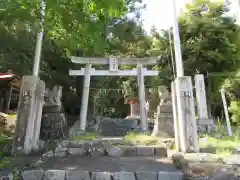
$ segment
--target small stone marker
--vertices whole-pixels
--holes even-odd
[[[21,172],[21,176],[23,180],[42,180],[44,174],[44,170],[27,170],[29,171],[25,171]]]
[[[135,180],[135,177],[133,172],[117,172],[112,174],[113,180]]]
[[[88,171],[80,171],[68,170],[66,173],[66,179],[69,180],[90,180],[90,176]]]
[[[56,180],[54,179],[59,180],[65,180],[65,174],[66,174],[64,170],[49,170],[45,171],[43,180]]]
[[[184,174],[181,172],[158,172],[158,180],[184,180]]]
[[[13,180],[13,175],[11,170],[5,169],[0,169],[0,180]]]
[[[111,180],[111,176],[110,172],[93,172],[92,174],[92,178],[90,179],[95,180]]]
[[[148,171],[144,172],[145,171],[141,172],[136,172],[136,176],[137,180],[158,180],[158,176],[157,172],[146,172]]]

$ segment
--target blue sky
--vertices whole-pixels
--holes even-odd
[[[172,0],[143,0],[143,1],[147,6],[146,10],[142,12],[142,16],[144,25],[144,27],[149,33],[149,31],[153,25],[159,30],[168,28],[172,23],[172,15],[171,4]],[[181,7],[182,8],[184,8],[185,3],[189,0],[175,0],[176,2],[177,9],[177,13],[180,14]],[[238,0],[230,0],[232,1],[231,8],[231,15],[236,13],[237,1]]]

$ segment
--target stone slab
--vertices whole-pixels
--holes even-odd
[[[101,157],[106,155],[106,153],[105,149],[100,147],[101,148],[97,148],[93,147],[95,148],[88,148],[87,151],[87,156],[97,157]]]
[[[99,139],[101,140],[103,145],[120,145],[124,144],[124,139],[121,137],[114,137],[112,138],[103,138]]]
[[[136,174],[136,179],[139,180],[158,180],[158,173],[156,172],[149,172],[145,171],[147,172],[138,172],[134,173]]]
[[[220,159],[222,158],[218,158],[216,155],[208,153],[188,153],[184,154],[180,153],[175,153],[177,154],[174,154],[172,158],[174,159],[178,159],[180,158],[187,162],[203,162],[216,163],[222,160]]]
[[[54,179],[59,180],[65,180],[65,178],[66,172],[63,170],[48,170],[46,171],[45,171],[44,175],[43,180],[56,180]]]
[[[107,155],[111,157],[119,157],[123,155],[124,154],[124,150],[122,148],[115,146],[111,147],[108,147],[107,150]]]
[[[167,152],[167,148],[163,147],[155,147],[155,155],[159,157],[167,157],[168,153]]]
[[[154,148],[152,147],[138,147],[137,150],[137,156],[154,156],[155,152]]]
[[[65,152],[69,149],[62,147],[56,147],[55,149],[55,153],[61,152]]]
[[[111,180],[111,173],[109,172],[92,172],[91,180]]]
[[[158,172],[158,180],[184,180],[184,174],[181,172]]]
[[[69,180],[90,180],[90,175],[88,171],[80,171],[68,170],[66,173],[66,179]]]
[[[70,141],[68,147],[75,148],[83,148],[84,146],[85,141]]]
[[[236,155],[233,155],[229,157],[223,159],[224,163],[227,164],[234,165],[238,165],[239,167],[240,163],[240,155],[238,154],[234,154]]]
[[[85,148],[68,148],[67,152],[71,155],[80,155],[81,156],[86,155],[86,151]]]
[[[135,176],[133,172],[117,172],[112,174],[112,179],[115,180],[135,180]]]
[[[127,146],[123,146],[120,148],[122,148],[124,152],[123,156],[136,156],[137,154],[137,147]]]
[[[59,157],[64,157],[68,154],[65,152],[56,152],[55,151],[54,156]]]
[[[27,170],[29,171],[25,171],[21,172],[21,176],[23,180],[42,180],[44,174],[44,170]]]
[[[215,147],[203,147],[205,148],[200,148],[200,153],[205,153],[216,154],[217,148]]]

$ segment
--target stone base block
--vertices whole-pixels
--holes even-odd
[[[138,147],[137,150],[137,156],[154,156],[154,148],[150,147]]]
[[[208,134],[215,133],[217,130],[217,126],[213,124],[211,125],[198,124],[197,126],[197,130],[200,135],[201,133],[204,134]]]
[[[92,180],[111,180],[111,173],[109,172],[93,172],[92,175]]]
[[[158,180],[184,180],[184,174],[181,172],[158,172]]]
[[[158,173],[156,172],[136,172],[136,179],[139,180],[158,180]]]
[[[48,170],[46,171],[45,171],[44,175],[43,180],[51,180],[55,179],[60,180],[65,180],[65,174],[66,174],[64,170]]]
[[[122,148],[118,147],[109,147],[109,149],[108,147],[106,151],[108,156],[113,157],[119,157],[123,155],[124,154],[124,150]]]
[[[26,170],[28,171],[23,171],[21,174],[21,178],[24,180],[42,180],[44,174],[44,170]]]
[[[112,174],[112,179],[115,180],[135,180],[135,176],[133,172],[117,172]]]
[[[52,113],[59,112],[63,112],[63,110],[61,106],[55,105],[44,105],[43,108],[43,113]]]
[[[213,119],[209,119],[211,118],[207,119],[198,119],[197,122],[198,125],[214,125],[214,123]]]
[[[67,122],[66,117],[64,113],[57,112],[55,113],[43,113],[42,120],[41,133],[41,137],[45,138],[62,137],[64,136],[64,130],[67,124]]]
[[[156,147],[155,150],[155,156],[162,157],[167,157],[167,148],[163,147]]]
[[[88,171],[80,171],[68,170],[66,173],[66,179],[69,180],[90,180],[90,175]]]

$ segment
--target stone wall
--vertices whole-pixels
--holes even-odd
[[[182,172],[129,172],[116,172],[112,173],[108,172],[90,172],[86,171],[68,170],[67,171],[63,170],[46,170],[46,171],[39,169],[41,170],[28,170],[20,172],[21,179],[24,180],[183,180],[184,176]],[[0,177],[0,179],[6,179],[11,180],[14,178],[8,178],[12,176],[9,176],[5,177]]]

